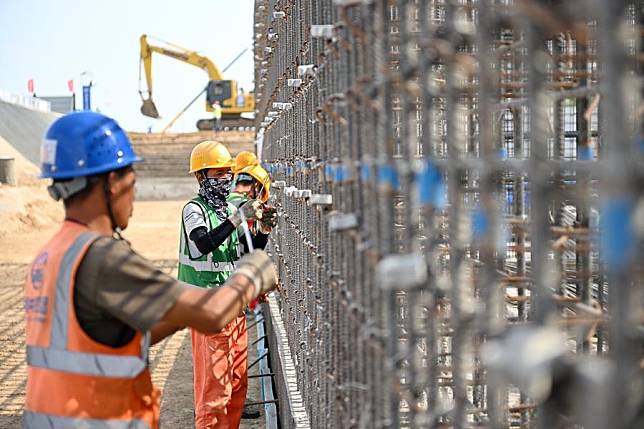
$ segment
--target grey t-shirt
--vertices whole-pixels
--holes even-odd
[[[147,331],[155,325],[176,302],[182,290],[182,283],[159,270],[150,262],[133,251],[127,242],[109,237],[101,237],[90,246],[80,264],[76,276],[76,283],[74,295],[74,306],[79,323],[88,335],[99,343],[118,348],[128,343],[134,336],[136,331]]]

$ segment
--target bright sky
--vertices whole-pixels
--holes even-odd
[[[222,69],[244,49],[252,47],[254,0],[0,0],[0,89],[19,94],[27,94],[27,81],[34,78],[36,94],[44,96],[68,95],[67,80],[74,79],[78,107],[82,107],[81,73],[90,72],[95,85],[92,89],[92,108],[114,117],[125,128],[132,131],[146,131],[149,124],[158,132],[207,84],[207,74],[194,66],[153,53],[154,100],[162,117],[159,121],[140,115],[139,78],[139,36],[144,33],[201,53],[209,57]],[[225,74],[226,78],[236,79],[245,90],[252,89],[253,73],[253,54],[250,48]],[[210,116],[205,110],[205,97],[193,104],[171,131],[194,131],[197,119]]]

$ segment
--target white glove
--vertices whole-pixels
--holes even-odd
[[[236,264],[237,268],[233,274],[241,274],[249,278],[255,287],[253,298],[254,299],[275,289],[278,284],[278,277],[276,267],[266,252],[262,250],[255,250],[241,258]]]
[[[246,202],[241,205],[235,213],[228,218],[231,222],[236,228],[241,224],[242,220],[241,213],[245,220],[252,220],[261,218],[262,208],[262,203],[258,200],[254,199]]]

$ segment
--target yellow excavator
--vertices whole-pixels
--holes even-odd
[[[148,42],[148,36],[144,34],[140,38],[140,62],[143,67],[147,84],[147,90],[141,90],[141,77],[139,73],[139,93],[142,99],[141,114],[153,118],[161,117],[152,98],[152,53],[158,53],[195,66],[200,68],[207,72],[209,80],[207,85],[173,120],[166,128],[170,127],[179,116],[196,100],[205,92],[207,97],[205,103],[207,112],[212,112],[214,103],[218,101],[222,107],[222,126],[232,128],[251,126],[253,124],[252,115],[255,109],[255,98],[253,92],[242,92],[235,80],[226,80],[216,64],[208,58],[195,52],[167,42],[163,42],[171,48],[153,45]],[[198,130],[214,130],[214,118],[208,119],[200,119],[197,123]],[[251,118],[242,117],[243,113],[250,114]],[[240,54],[226,69],[242,55]]]

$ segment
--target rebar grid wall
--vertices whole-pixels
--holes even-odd
[[[274,181],[272,201],[281,215],[270,249],[279,267],[282,285],[279,303],[311,428],[482,427],[556,428],[561,427],[610,428],[644,427],[643,348],[644,297],[642,236],[644,232],[642,105],[642,2],[615,0],[324,0],[318,1],[256,0],[255,38],[258,150]]]

